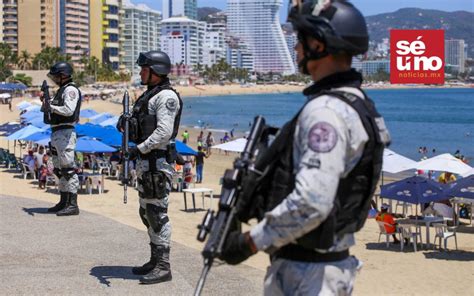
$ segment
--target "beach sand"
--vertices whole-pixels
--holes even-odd
[[[384,242],[377,243],[379,231],[375,221],[368,220],[365,226],[357,235],[357,244],[350,252],[363,262],[363,267],[356,280],[354,295],[467,295],[472,293],[472,285],[474,278],[474,227],[462,227],[457,235],[459,251],[422,250],[415,253],[410,245],[402,253],[399,246],[392,245],[387,249]],[[145,230],[138,215],[138,195],[136,189],[128,188],[128,204],[123,204],[123,189],[118,180],[107,177],[105,183],[105,191],[102,195],[95,193],[91,195],[80,192],[78,202],[81,209],[107,217],[140,230]],[[197,226],[203,218],[205,211],[189,212],[184,211],[183,193],[173,192],[170,199],[169,214],[173,229],[172,240],[198,250],[202,250],[203,244],[196,240]],[[0,172],[0,188],[3,195],[26,197],[48,202],[52,204],[57,202],[59,198],[54,189],[50,187],[47,191],[37,189],[37,182],[30,179],[23,180],[18,172],[2,168]],[[205,159],[203,183],[195,186],[214,189],[214,195],[219,195],[220,191],[219,181],[225,169],[231,167],[236,154],[226,155],[216,149],[209,158]],[[82,109],[91,108],[99,112],[107,111],[116,114],[121,113],[121,104],[98,100],[84,103]],[[261,252],[244,263],[261,270],[264,274],[269,262],[268,256]],[[0,105],[1,123],[19,120],[18,111],[10,112],[7,105]],[[187,128],[191,135],[189,146],[196,147],[197,130]],[[196,206],[202,208],[201,198],[196,195]],[[449,249],[454,250],[454,242],[451,238],[448,243]],[[8,143],[1,137],[0,146],[6,148]],[[8,145],[13,152],[12,140]],[[15,99],[13,106],[22,100]],[[215,209],[218,200],[212,201]],[[192,200],[188,195],[188,206]],[[432,241],[435,233],[431,231]],[[209,197],[205,201],[208,207]],[[219,134],[214,137],[219,140]],[[148,244],[144,241],[138,243]]]

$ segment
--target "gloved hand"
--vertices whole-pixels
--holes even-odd
[[[227,263],[232,265],[236,265],[244,261],[258,251],[251,237],[249,232],[244,233],[236,232],[231,232],[228,236],[223,248],[222,253],[219,258]]]
[[[119,132],[123,132],[124,130],[125,123],[125,119],[123,115],[121,115],[118,120],[116,126],[116,127]]]
[[[129,147],[129,151],[128,156],[129,154],[129,160],[135,160],[141,153],[139,149],[138,150],[137,146],[133,146],[135,147]]]

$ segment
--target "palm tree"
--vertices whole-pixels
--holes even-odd
[[[17,64],[19,68],[23,69],[21,70],[26,70],[31,68],[31,62],[30,64],[31,54],[26,51],[28,50],[24,50],[22,51],[21,51],[20,55],[18,58]]]

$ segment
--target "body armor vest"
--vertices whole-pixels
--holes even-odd
[[[60,87],[58,91],[51,102],[51,105],[58,106],[64,106],[64,100],[63,95],[66,88],[70,86],[74,87],[78,90],[79,96],[73,115],[69,116],[65,116],[55,113],[51,112],[51,120],[50,124],[54,125],[57,124],[71,123],[72,124],[78,122],[80,113],[80,109],[82,98],[81,92],[73,82],[70,82]]]
[[[291,248],[292,251],[302,247],[307,250],[320,249],[326,250],[334,244],[334,237],[348,233],[353,233],[361,229],[367,217],[371,199],[380,175],[385,142],[377,123],[377,118],[382,118],[377,112],[373,103],[367,96],[363,99],[349,93],[330,91],[323,91],[312,97],[314,99],[325,94],[337,97],[352,106],[359,115],[369,138],[359,162],[346,177],[340,180],[335,199],[333,208],[327,219],[315,229],[297,240],[297,244],[289,244],[279,249]],[[296,116],[289,122],[282,127],[270,147],[257,158],[255,165],[255,169],[264,173],[259,178],[256,174],[252,177],[259,181],[249,181],[257,184],[242,185],[245,189],[238,205],[239,220],[245,222],[252,218],[263,219],[265,213],[272,210],[286,198],[295,189],[295,178],[293,162],[293,139],[297,121],[303,106]]]
[[[141,95],[136,102],[133,107],[132,115],[130,119],[129,134],[130,141],[131,141],[138,145],[143,142],[153,133],[157,126],[157,122],[156,115],[148,113],[148,104],[150,99],[163,90],[172,90],[177,95],[179,102],[179,109],[174,121],[173,132],[170,140],[174,140],[178,132],[183,103],[179,93],[168,84],[170,83],[165,83],[160,85],[159,85]]]

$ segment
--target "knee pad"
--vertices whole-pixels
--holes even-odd
[[[162,227],[167,223],[168,223],[169,219],[167,215],[163,215],[167,213],[167,208],[161,207],[151,204],[147,204],[146,207],[146,217],[149,224],[156,233],[160,232]]]

